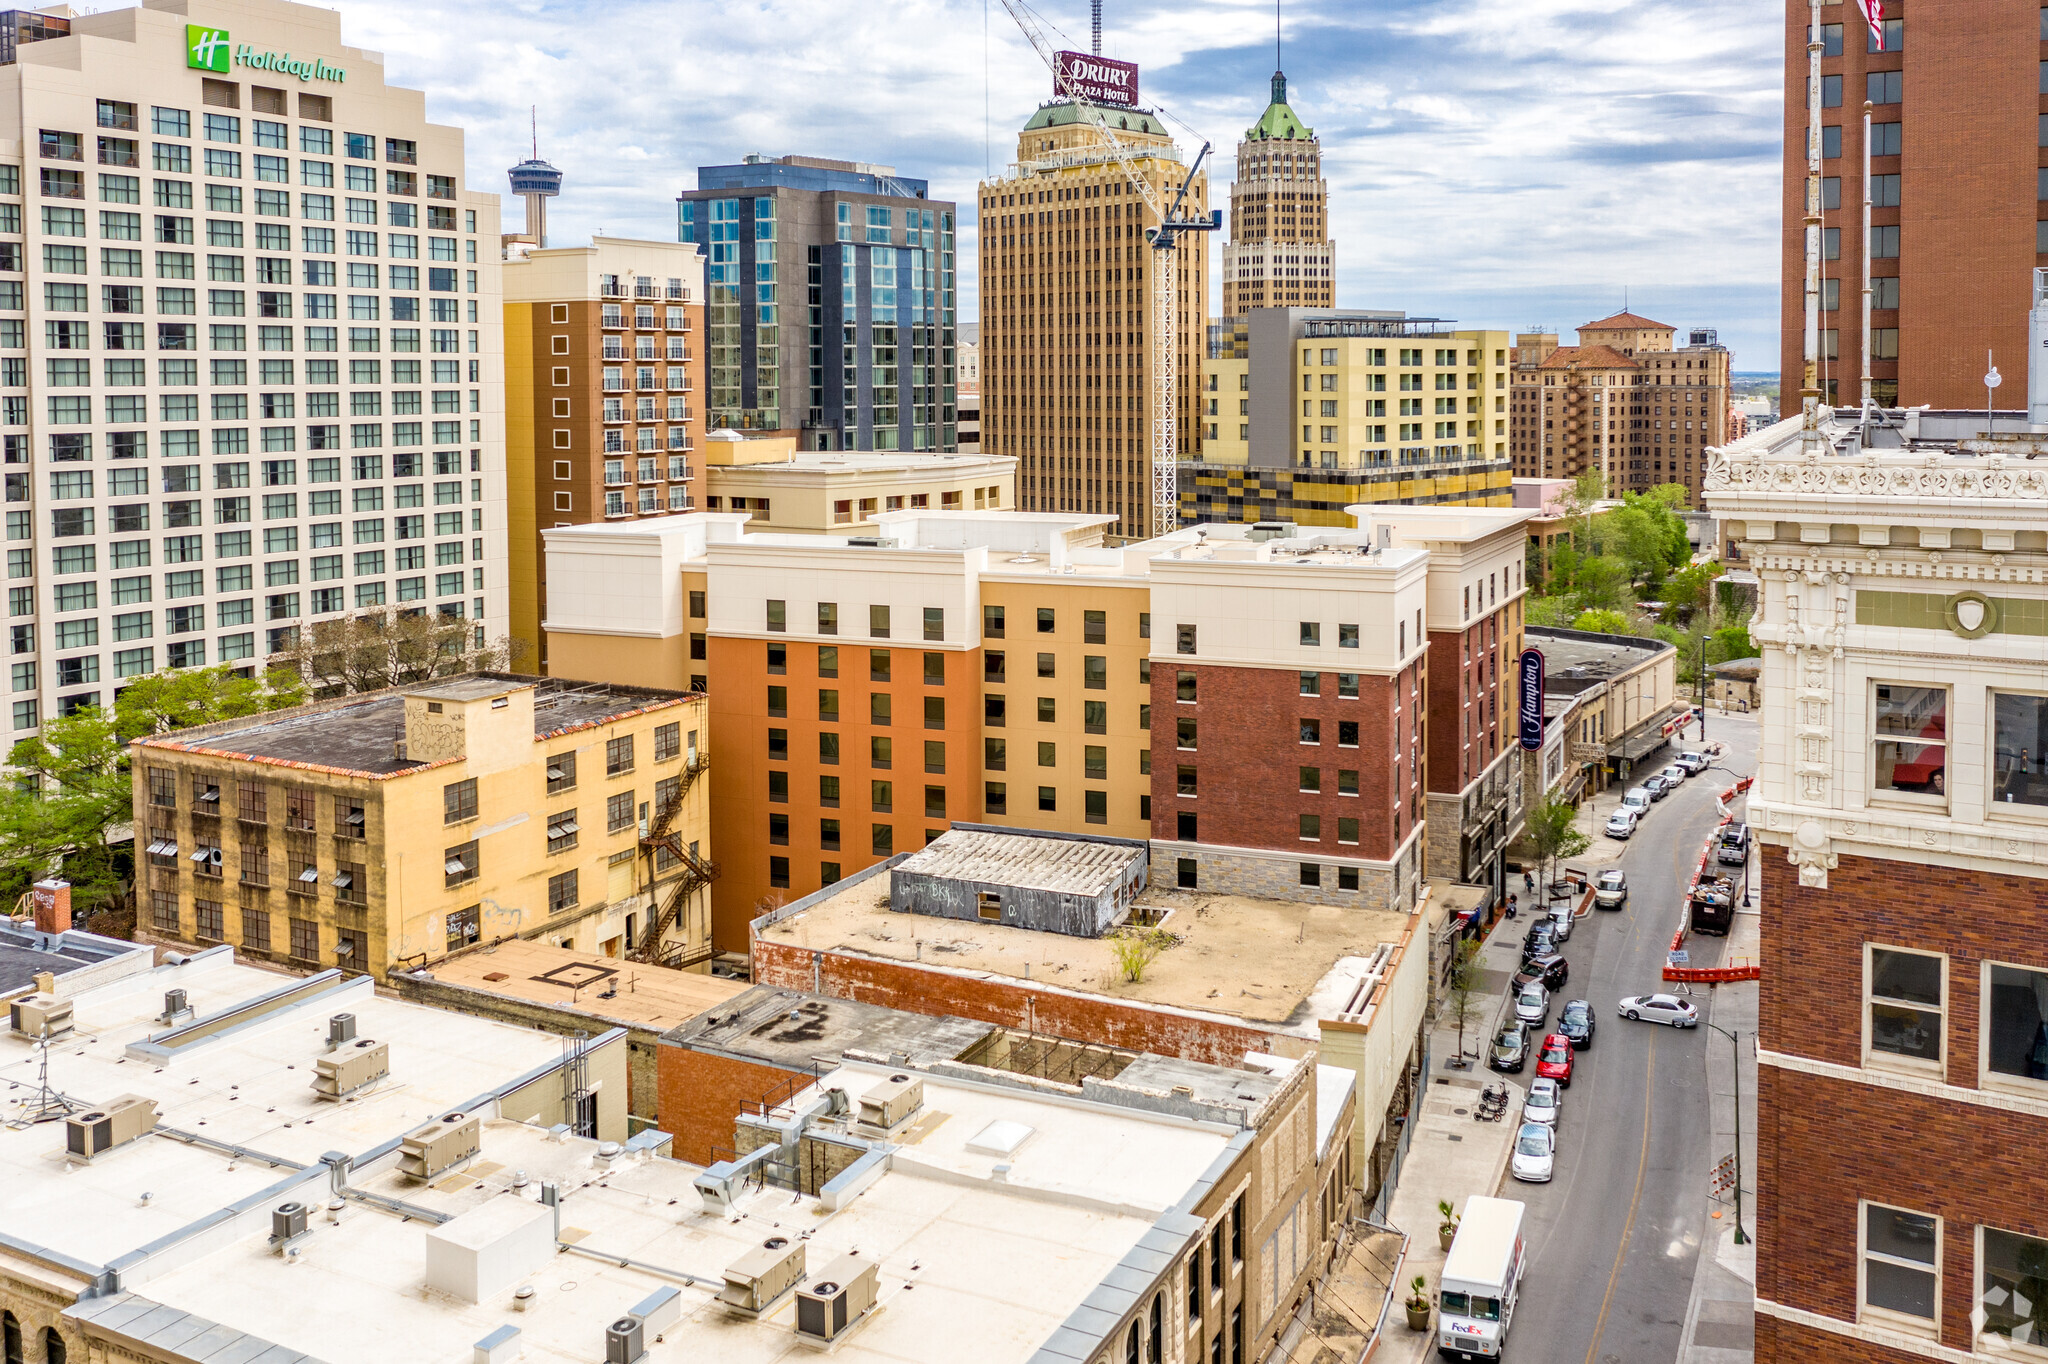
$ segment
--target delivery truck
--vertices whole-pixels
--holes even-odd
[[[1520,1201],[1473,1195],[1467,1201],[1440,1277],[1438,1352],[1444,1358],[1500,1360],[1511,1323],[1527,1252],[1521,1231],[1526,1206]]]

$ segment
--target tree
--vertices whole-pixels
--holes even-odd
[[[1481,983],[1482,974],[1479,962],[1480,942],[1460,935],[1455,941],[1454,954],[1448,977],[1447,1008],[1459,1030],[1459,1054],[1462,1058],[1466,1024],[1480,1009],[1474,997]]]
[[[1663,596],[1666,606],[1686,620],[1712,608],[1714,580],[1723,572],[1723,566],[1717,562],[1709,561],[1690,565],[1673,574],[1667,582]]]
[[[1571,628],[1583,631],[1606,634],[1623,634],[1628,628],[1628,620],[1620,612],[1604,609],[1585,610],[1573,619]]]
[[[223,666],[162,672],[137,679],[117,693],[111,713],[94,706],[45,722],[39,735],[16,743],[8,759],[22,780],[0,794],[0,898],[10,900],[38,878],[60,873],[73,884],[73,902],[83,914],[124,905],[131,890],[132,857],[108,844],[109,835],[133,824],[128,744],[136,738],[298,704],[306,697],[296,673],[274,670],[260,679],[241,678]]]
[[[502,636],[496,643],[478,644],[472,624],[459,617],[433,615],[419,609],[394,612],[374,612],[322,621],[301,630],[292,645],[282,656],[305,677],[319,695],[334,696],[383,689],[471,671],[496,671],[508,667],[525,652],[525,643]]]
[[[1145,970],[1162,952],[1179,941],[1175,935],[1161,928],[1126,924],[1107,935],[1105,939],[1124,979],[1132,984],[1141,981]]]
[[[1567,801],[1546,798],[1529,810],[1526,816],[1526,832],[1538,860],[1545,864],[1545,892],[1555,877],[1555,864],[1558,859],[1579,856],[1591,847],[1591,839],[1576,827],[1576,807]]]

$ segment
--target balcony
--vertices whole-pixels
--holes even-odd
[[[627,325],[621,312],[607,305],[601,312],[601,327],[605,329],[624,329]]]
[[[688,392],[692,391],[691,377],[687,371],[671,370],[667,375],[666,389],[671,392]]]

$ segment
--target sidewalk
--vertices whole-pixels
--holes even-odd
[[[1701,1248],[1677,1364],[1749,1364],[1754,1358],[1754,1291],[1757,1252],[1754,1242],[1737,1246],[1733,1190],[1716,1198],[1709,1189],[1710,1203],[1717,1220],[1709,1220],[1709,1239]],[[1754,1180],[1756,1153],[1756,1078],[1755,1045],[1759,986],[1754,981],[1714,987],[1706,1018],[1741,1037],[1740,1109],[1743,1230],[1753,1238],[1758,1224]],[[1732,1045],[1721,1034],[1709,1032],[1705,1051],[1713,1140],[1712,1153],[1716,1161],[1736,1151],[1735,1062]],[[1760,913],[1738,911],[1722,959],[1758,958]]]
[[[1371,1355],[1373,1364],[1411,1364],[1434,1356],[1434,1311],[1431,1331],[1416,1333],[1406,1329],[1401,1306],[1416,1275],[1424,1276],[1433,1302],[1445,1257],[1438,1236],[1438,1199],[1448,1199],[1459,1212],[1470,1195],[1494,1195],[1505,1174],[1526,1085],[1485,1068],[1484,1058],[1507,1002],[1507,987],[1520,961],[1520,946],[1528,919],[1501,920],[1480,951],[1481,980],[1465,1030],[1465,1051],[1481,1053],[1470,1069],[1451,1069],[1444,1064],[1458,1055],[1458,1028],[1440,1018],[1431,1038],[1432,1065],[1416,1126],[1388,1214],[1389,1224],[1409,1234],[1408,1254],[1396,1273],[1395,1302]],[[1504,1079],[1509,1093],[1508,1113],[1496,1122],[1480,1122],[1473,1117],[1482,1087]]]

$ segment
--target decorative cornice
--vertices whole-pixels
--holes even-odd
[[[2048,470],[2023,462],[2013,468],[2002,453],[1963,459],[1941,451],[1887,451],[1857,454],[1828,454],[1815,458],[1773,457],[1761,450],[1746,451],[1734,446],[1715,452],[1703,482],[1705,492],[1734,496],[1908,500],[1917,503],[1964,500],[2029,503],[2048,512]]]

